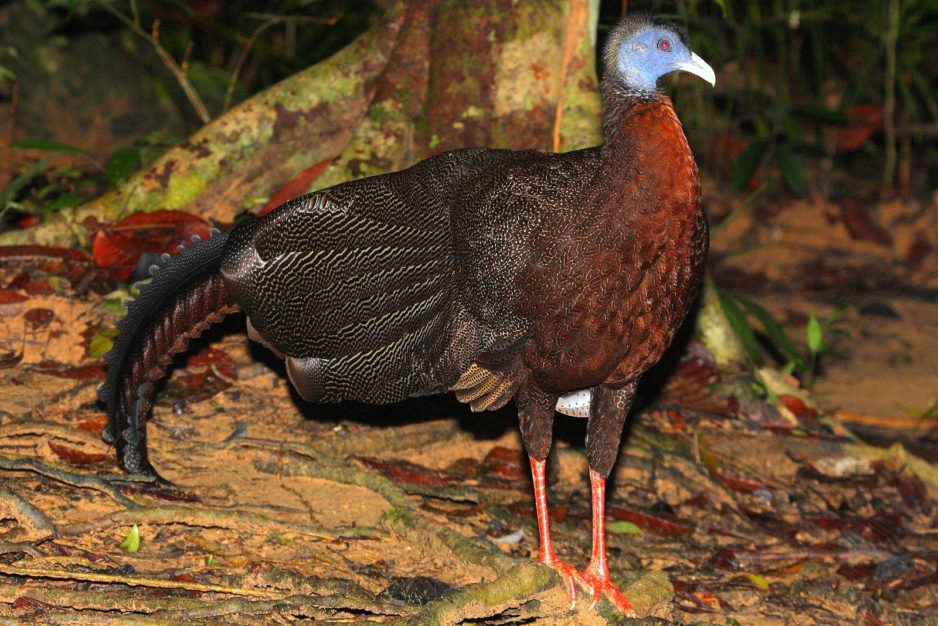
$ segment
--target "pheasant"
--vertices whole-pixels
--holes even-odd
[[[621,434],[640,376],[661,357],[696,298],[707,251],[707,225],[701,209],[698,169],[671,102],[657,87],[660,77],[675,71],[690,72],[714,84],[714,71],[690,49],[687,33],[672,23],[647,16],[628,16],[612,31],[604,51],[602,88],[605,142],[601,146],[565,153],[472,148],[440,153],[405,170],[341,184],[291,200],[263,217],[248,220],[150,268],[154,278],[131,305],[107,360],[108,376],[99,393],[110,418],[103,437],[116,445],[120,465],[128,472],[157,475],[147,456],[145,423],[152,409],[155,387],[175,354],[213,322],[240,308],[247,316],[247,334],[285,360],[287,375],[304,401],[331,402],[349,399],[385,404],[413,396],[451,391],[475,410],[494,410],[514,399],[532,472],[539,540],[539,560],[558,572],[573,603],[580,586],[596,601],[604,595],[627,614],[633,608],[611,580],[605,550],[605,483],[617,456]],[[550,535],[545,477],[555,411],[587,419],[586,447],[592,496],[593,550],[583,574],[557,558]]]

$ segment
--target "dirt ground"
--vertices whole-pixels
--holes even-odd
[[[0,623],[368,623],[603,624],[621,621],[604,601],[592,609],[583,601],[572,610],[554,573],[532,562],[538,550],[530,484],[512,407],[477,415],[448,397],[430,397],[387,407],[305,405],[292,395],[281,365],[261,348],[249,345],[236,315],[209,333],[178,366],[161,394],[148,430],[153,463],[176,489],[128,480],[98,435],[105,420],[94,393],[104,374],[99,352],[119,316],[118,298],[102,295],[89,259],[52,248],[6,253],[0,276]],[[844,335],[835,337],[812,396],[790,387],[782,411],[735,392],[746,378],[717,371],[702,345],[691,343],[662,388],[649,387],[625,440],[610,494],[610,567],[646,623],[779,624],[938,624],[938,483],[935,420],[917,420],[936,399],[938,323],[934,248],[917,253],[935,232],[935,202],[900,227],[887,221],[888,205],[873,216],[890,238],[889,244],[855,237],[836,207],[796,200],[783,209],[769,201],[735,217],[714,239],[714,275],[721,285],[753,295],[800,338],[808,315],[843,310]],[[590,513],[582,421],[558,417],[556,444],[549,462],[549,491],[559,557],[581,567],[588,561]],[[120,548],[135,524],[140,534],[136,552]],[[712,193],[716,222],[730,203]]]

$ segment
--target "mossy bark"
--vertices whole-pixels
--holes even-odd
[[[445,150],[471,146],[572,150],[601,142],[600,105],[594,60],[596,0],[550,0],[536,1],[488,0],[470,3],[454,0],[401,0],[387,3],[383,18],[369,31],[334,56],[254,96],[213,121],[113,191],[89,203],[60,213],[39,227],[0,235],[0,244],[38,243],[56,246],[87,242],[101,222],[115,221],[133,212],[175,208],[221,222],[229,222],[242,211],[261,212],[294,196],[348,180],[400,169]]]

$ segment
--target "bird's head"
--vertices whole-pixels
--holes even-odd
[[[684,29],[669,21],[644,15],[632,15],[622,20],[610,34],[604,53],[606,80],[612,80],[629,92],[642,93],[653,93],[657,91],[658,80],[665,75],[677,71],[685,71],[696,75],[713,85],[715,84],[715,73],[707,63],[690,49],[688,36]]]

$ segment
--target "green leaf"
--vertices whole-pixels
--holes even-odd
[[[770,584],[766,578],[760,575],[756,574],[747,574],[747,577],[753,586],[761,590],[769,590]]]
[[[38,138],[32,138],[14,142],[13,146],[26,149],[35,149],[52,152],[58,152],[78,154],[85,154],[83,149],[65,143],[50,139]]]
[[[807,191],[804,168],[800,161],[786,144],[781,144],[778,148],[776,155],[777,161],[787,186],[794,193],[800,196],[804,196]]]
[[[805,366],[804,360],[796,345],[783,328],[766,309],[757,303],[735,293],[734,298],[747,309],[750,314],[761,324],[764,333],[781,354],[791,365],[793,370],[802,370]]]
[[[938,401],[935,401],[930,407],[916,417],[918,420],[923,422],[925,421],[938,419]]]
[[[745,315],[738,305],[733,295],[727,291],[718,288],[717,292],[720,303],[729,324],[732,329],[741,342],[752,363],[761,363],[761,350],[753,328]]]
[[[807,341],[809,349],[815,355],[823,352],[826,347],[824,343],[822,326],[813,314],[809,318],[806,329]]]
[[[5,210],[15,199],[20,190],[27,186],[34,178],[43,172],[51,157],[46,157],[33,164],[18,176],[5,188],[0,191],[0,211]]]
[[[104,328],[94,335],[90,341],[87,356],[91,358],[100,358],[110,351],[113,346],[113,342],[119,332],[117,328]]]
[[[623,520],[617,520],[607,524],[607,529],[614,534],[641,534],[642,530],[635,524],[631,522]]]
[[[105,173],[108,181],[111,186],[116,186],[121,182],[127,178],[142,166],[142,157],[140,148],[120,148],[111,155],[105,165]]]
[[[72,192],[68,192],[61,195],[43,209],[47,213],[53,213],[65,208],[70,208],[76,206],[82,202],[82,197]]]
[[[730,176],[730,181],[736,188],[741,189],[746,185],[753,175],[761,162],[769,144],[767,140],[757,140],[748,146],[739,156],[733,166]]]
[[[137,553],[140,546],[140,536],[137,524],[134,524],[126,537],[120,545],[120,549],[128,553]]]
[[[215,567],[217,566],[217,562],[216,558],[214,554],[212,554],[205,558],[205,565],[209,567]]]

